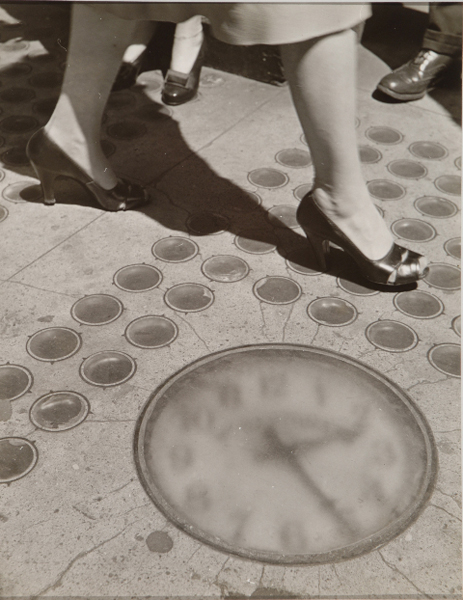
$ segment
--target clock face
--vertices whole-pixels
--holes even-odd
[[[432,435],[422,415],[402,391],[375,371],[345,356],[318,348],[287,345],[262,345],[239,348],[215,354],[193,363],[175,375],[152,396],[139,420],[136,439],[136,460],[141,480],[153,501],[174,523],[192,535],[219,548],[248,558],[290,564],[330,562],[367,552],[393,538],[412,522],[431,493],[436,469],[436,455]]]

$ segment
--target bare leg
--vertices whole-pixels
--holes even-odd
[[[104,189],[111,189],[116,185],[117,179],[101,149],[100,140],[101,120],[112,85],[118,71],[124,52],[132,40],[137,21],[123,20],[90,3],[76,3],[73,7],[73,14],[70,44],[66,71],[60,96],[54,112],[45,128],[47,135]]]
[[[319,207],[352,241],[369,259],[379,259],[386,255],[393,243],[392,235],[371,201],[362,173],[358,152],[355,125],[356,99],[356,38],[353,30],[346,30],[335,34],[281,47],[282,57],[286,75],[290,85],[295,106],[311,151],[315,172],[314,197]]]
[[[202,21],[200,16],[195,16],[185,21],[177,24],[175,32],[170,68],[184,74],[188,74],[192,69],[201,48],[203,40],[203,34]]]

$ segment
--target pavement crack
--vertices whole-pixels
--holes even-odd
[[[320,326],[321,325],[317,324],[315,334],[314,334],[310,343],[312,345],[314,344],[315,340],[318,335],[320,331]]]
[[[381,552],[382,551],[378,551],[378,553],[381,558],[388,568],[402,576],[407,581],[423,596],[426,598],[431,598],[429,599],[433,598],[424,592],[412,581],[401,571],[394,565],[388,562],[384,557]]]
[[[77,506],[76,505],[72,505],[72,508],[87,518],[94,521],[97,520],[96,517],[94,517],[82,510]]]
[[[261,314],[262,321],[262,325],[261,330],[262,334],[268,342],[271,342],[267,334],[267,326],[265,318],[263,302],[259,302],[259,306]]]
[[[188,325],[190,329],[191,329],[200,341],[202,342],[209,353],[211,352],[211,350],[205,341],[198,333],[194,327],[183,317],[180,314],[179,317],[184,323]]]
[[[53,583],[40,591],[36,596],[32,596],[30,600],[37,600],[46,593],[55,589],[61,585],[63,580],[66,575],[72,568],[77,561],[87,556],[118,537],[124,533],[128,528],[134,524],[133,522],[126,526],[126,527],[116,534],[94,546],[88,550],[83,551],[77,554],[59,574]]]
[[[187,563],[190,562],[194,555],[201,549],[201,545],[199,545],[194,551],[189,558],[188,557]]]
[[[450,516],[456,519],[460,522],[463,520],[452,513],[448,511],[444,508],[438,505],[431,503],[429,503],[429,505],[446,513]]]
[[[117,488],[113,490],[108,492],[107,495],[113,494],[123,489],[133,483],[134,479],[133,478],[128,481],[128,482]]]
[[[441,494],[444,496],[448,497],[454,501],[457,506],[461,509],[461,503],[453,496],[443,491],[442,490],[440,487],[436,486],[436,490]]]
[[[293,312],[295,305],[296,304],[292,304],[291,306],[288,314],[283,325],[282,334],[282,342],[285,343],[286,333],[286,328],[289,322]]]
[[[440,383],[444,381],[447,381],[447,377],[441,379],[433,381],[427,380],[428,379],[423,379],[419,381],[411,386],[407,388],[405,388],[407,392],[414,388],[415,387],[422,385],[432,385]]]

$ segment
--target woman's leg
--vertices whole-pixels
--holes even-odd
[[[111,88],[119,68],[124,53],[132,39],[138,21],[123,20],[90,3],[76,3],[73,7],[70,44],[67,61],[67,66],[60,96],[55,109],[45,128],[48,137],[73,159],[82,169],[104,189],[111,189],[116,185],[117,179],[101,149],[100,140],[100,132],[102,117]]]
[[[295,106],[310,149],[315,170],[313,194],[319,207],[352,241],[369,259],[380,259],[386,255],[393,243],[392,235],[372,202],[361,171],[355,128],[356,100],[356,35],[351,29],[338,33],[294,44],[283,45],[281,49],[286,76],[289,82]]]
[[[192,69],[202,46],[203,38],[203,29],[201,16],[195,16],[185,21],[177,24],[175,32],[171,58],[170,69],[187,75]]]

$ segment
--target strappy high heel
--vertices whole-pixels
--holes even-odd
[[[206,43],[204,38],[196,60],[190,73],[186,74],[170,69],[168,71],[166,76],[161,98],[164,104],[176,106],[185,103],[193,99],[197,94],[199,83],[201,70],[205,54]]]
[[[378,260],[373,260],[366,257],[355,245],[319,208],[310,191],[300,203],[297,213],[297,219],[306,234],[318,263],[319,271],[326,271],[328,267],[328,261],[331,242],[340,247],[352,257],[364,277],[375,284],[394,286],[404,285],[416,282],[426,276],[429,267],[422,268],[420,261],[422,255],[402,247],[394,243],[388,253],[382,258]]]
[[[61,176],[71,178],[84,185],[101,206],[108,211],[116,211],[130,209],[145,203],[149,200],[148,192],[141,186],[120,178],[115,187],[109,190],[105,190],[88,175],[62,150],[48,137],[44,129],[40,129],[29,140],[26,151],[30,162],[33,167],[42,186],[44,203],[48,205],[55,204],[54,188],[56,179]]]

